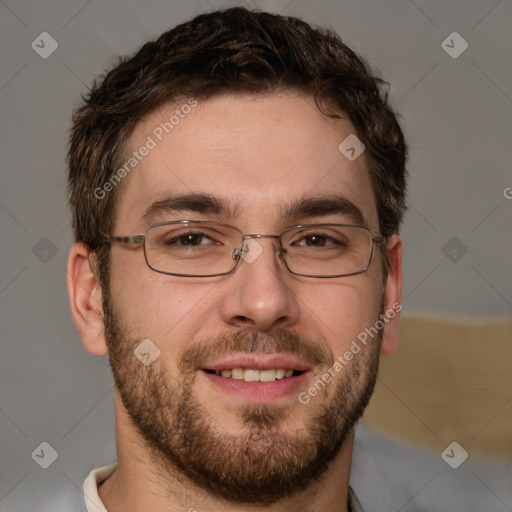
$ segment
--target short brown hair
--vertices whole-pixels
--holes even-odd
[[[147,43],[133,56],[123,59],[99,81],[95,81],[80,107],[74,112],[68,156],[70,201],[76,241],[84,242],[93,252],[98,250],[105,235],[110,233],[115,213],[117,186],[99,201],[92,192],[104,186],[121,163],[126,142],[138,121],[165,103],[189,97],[204,100],[223,93],[263,93],[293,89],[313,96],[321,112],[331,117],[347,114],[366,149],[365,153],[376,198],[380,232],[385,238],[398,231],[405,210],[406,164],[406,144],[396,116],[388,102],[387,83],[374,75],[368,64],[328,29],[315,29],[300,19],[237,7],[200,15]]]

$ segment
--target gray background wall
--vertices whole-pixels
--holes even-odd
[[[75,490],[91,468],[115,461],[112,385],[106,358],[94,358],[84,350],[70,318],[65,280],[67,254],[72,240],[65,188],[65,149],[71,109],[94,76],[110,66],[116,55],[133,52],[146,40],[205,10],[242,3],[216,0],[166,1],[119,0],[27,1],[0,1],[0,110],[2,118],[1,155],[0,223],[2,236],[0,288],[1,326],[0,365],[0,511],[38,489],[34,504],[57,483]],[[468,315],[510,315],[512,303],[511,241],[512,195],[511,150],[512,90],[511,0],[452,1],[430,0],[341,1],[269,0],[244,4],[301,17],[315,24],[329,25],[371,62],[391,84],[391,101],[404,117],[403,123],[410,146],[410,174],[409,207],[402,233],[405,246],[405,278],[403,302],[404,311]],[[58,451],[58,459],[48,470],[42,470],[30,455],[44,440]],[[46,31],[58,42],[58,49],[45,60],[30,46],[34,40],[41,54],[52,49],[47,36],[37,37]],[[469,45],[456,59],[452,57],[464,47],[456,35],[441,44],[455,30]]]

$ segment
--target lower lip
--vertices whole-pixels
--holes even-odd
[[[236,396],[245,401],[255,403],[268,402],[273,401],[293,395],[297,395],[304,386],[309,373],[307,370],[299,375],[269,382],[247,382],[241,379],[236,379],[224,377],[209,373],[200,370],[198,373],[208,379],[213,384],[229,394]]]

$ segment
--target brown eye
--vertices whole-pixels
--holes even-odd
[[[305,244],[305,245],[310,246],[325,246],[328,242],[327,236],[318,234],[314,234],[312,235],[308,235],[308,236],[304,238]]]
[[[185,247],[194,247],[198,246],[211,244],[218,245],[218,243],[204,233],[194,233],[191,232],[167,237],[163,241],[163,245],[169,246],[172,245],[177,245]]]

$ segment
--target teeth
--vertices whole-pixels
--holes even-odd
[[[276,380],[276,370],[272,369],[268,370],[261,370],[259,373],[259,380],[262,382],[270,382]]]
[[[238,380],[243,380],[244,378],[244,370],[241,368],[235,368],[231,370],[231,377]]]
[[[274,369],[260,370],[254,369],[234,368],[230,370],[226,369],[221,371],[217,370],[214,372],[218,375],[227,378],[231,378],[248,382],[270,382],[293,376],[293,369]]]
[[[256,382],[260,380],[260,371],[258,370],[254,370],[246,369],[244,373],[244,381],[251,382]]]

